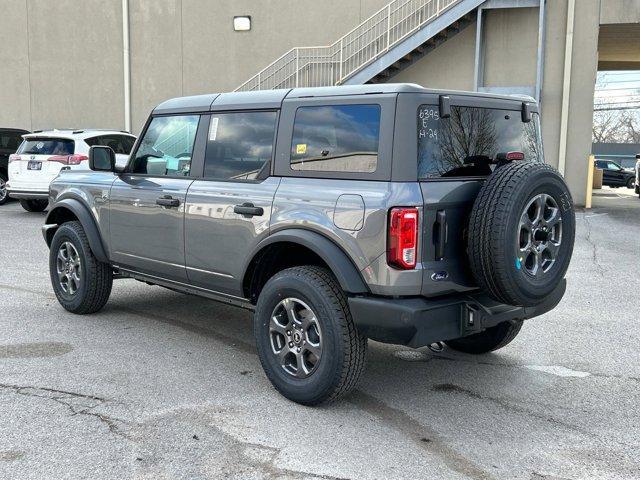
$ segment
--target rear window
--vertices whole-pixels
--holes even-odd
[[[542,152],[540,139],[538,114],[533,114],[530,122],[522,123],[520,111],[451,106],[451,116],[447,118],[440,118],[438,105],[421,105],[418,111],[418,177],[424,179],[444,177],[483,176],[489,175],[494,167],[490,162],[494,161],[497,154],[512,151],[523,151],[526,161],[542,161]]]
[[[291,151],[291,169],[306,171],[372,173],[376,171],[377,165],[381,109],[379,105],[334,105],[326,106],[300,107],[296,112]]]
[[[72,155],[74,152],[75,143],[73,140],[62,138],[30,138],[24,140],[17,153],[21,154],[44,155]]]

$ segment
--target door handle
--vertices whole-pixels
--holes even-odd
[[[443,260],[445,255],[445,248],[447,241],[448,231],[448,227],[446,219],[446,212],[443,210],[438,210],[436,214],[436,221],[434,225],[434,232],[435,254],[435,260]]]
[[[156,204],[161,206],[170,207],[178,207],[180,204],[180,200],[169,195],[166,195],[161,197],[156,200]]]
[[[262,216],[264,213],[264,209],[261,207],[257,207],[252,203],[242,203],[244,204],[234,206],[234,213],[235,213],[247,216]]]

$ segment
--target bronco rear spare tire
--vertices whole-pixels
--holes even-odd
[[[561,175],[553,168],[545,164],[515,161],[501,166],[486,180],[475,201],[470,218],[467,251],[472,272],[479,286],[497,301],[511,305],[532,306],[539,304],[554,290],[563,279],[569,264],[574,244],[575,218],[571,195]]]

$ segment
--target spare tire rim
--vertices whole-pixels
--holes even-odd
[[[518,257],[516,261],[516,268],[533,277],[540,278],[551,270],[557,259],[562,240],[562,218],[560,209],[555,199],[547,194],[538,194],[529,201],[521,215],[518,230]]]
[[[319,322],[313,310],[304,302],[296,298],[285,298],[277,304],[271,315],[269,326],[269,333],[271,349],[284,371],[296,378],[305,378],[314,373],[318,366],[322,355],[322,334]]]

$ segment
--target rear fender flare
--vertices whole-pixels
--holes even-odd
[[[353,294],[363,294],[369,291],[358,270],[354,264],[343,250],[331,240],[320,234],[309,230],[301,229],[287,229],[276,232],[259,243],[248,258],[243,270],[243,278],[245,278],[250,267],[257,255],[267,246],[281,242],[295,243],[305,247],[314,252],[324,261],[335,276],[344,291]]]
[[[55,203],[53,207],[48,214],[45,222],[46,224],[57,223],[54,219],[61,209],[65,209],[70,211],[77,217],[83,228],[87,236],[91,250],[96,258],[99,262],[108,263],[108,251],[103,242],[95,220],[88,208],[83,205],[80,201],[72,198],[68,198]]]

